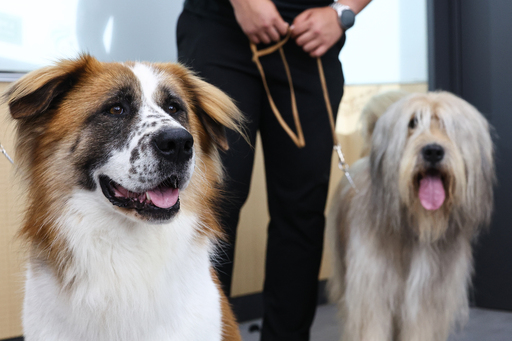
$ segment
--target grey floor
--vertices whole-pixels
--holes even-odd
[[[470,317],[469,321],[465,327],[450,337],[448,341],[512,341],[512,313],[480,309],[475,309],[470,310]],[[311,341],[339,341],[339,328],[336,318],[336,309],[334,305],[323,305],[318,308],[312,329],[311,336]],[[261,324],[261,320],[255,320],[240,324],[240,327],[243,341],[259,341],[259,332],[249,332],[249,326],[256,324]]]

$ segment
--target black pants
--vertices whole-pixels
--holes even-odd
[[[238,27],[206,18],[184,11],[178,20],[177,35],[179,61],[192,68],[207,81],[217,86],[231,96],[248,119],[247,130],[251,143],[255,143],[257,130],[261,132],[263,146],[270,218],[267,249],[264,290],[264,320],[261,340],[308,340],[310,327],[315,313],[319,270],[323,247],[324,225],[324,211],[327,193],[333,143],[315,58],[308,57],[292,40],[283,47],[290,67],[297,99],[298,108],[307,146],[299,150],[282,129],[270,108],[256,65],[252,62],[248,39]],[[222,156],[227,174],[226,185],[228,200],[224,203],[222,222],[230,239],[234,244],[240,210],[248,195],[254,156],[254,148],[232,132],[228,132],[230,150]],[[278,52],[261,58],[273,97],[285,120],[293,127],[289,86],[280,56]],[[343,92],[343,76],[338,56],[343,42],[339,42],[322,58],[332,107],[336,114]],[[230,294],[234,247],[229,247],[222,252],[217,271],[226,293]]]

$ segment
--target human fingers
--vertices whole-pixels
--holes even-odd
[[[292,29],[292,37],[295,38],[299,36],[305,32],[309,30],[310,24],[307,19],[309,18],[309,14],[305,12],[303,12],[297,16],[293,22],[291,29]]]
[[[285,35],[288,28],[288,25],[282,18],[273,2],[269,0],[233,0],[232,2],[236,19],[243,31],[253,43],[269,43],[273,40],[279,40],[281,33]]]
[[[310,17],[312,13],[311,9],[309,9],[302,12],[294,18],[293,25],[299,25],[305,22]]]
[[[321,41],[317,39],[314,39],[307,42],[307,43],[302,46],[302,48],[306,53],[310,53],[314,51],[322,45],[322,43]]]
[[[266,44],[270,44],[272,40],[269,36],[265,31],[259,31],[257,34],[257,36],[259,40],[259,42]]]
[[[317,47],[317,48],[310,52],[310,56],[314,58],[320,57],[324,55],[327,51],[328,49],[327,45],[323,44]]]
[[[280,34],[276,28],[275,26],[270,26],[266,31],[267,35],[269,36],[271,40],[276,42],[280,40],[281,35]]]
[[[248,37],[251,42],[251,43],[255,44],[259,44],[261,41],[257,34],[247,34]]]
[[[305,25],[301,24],[295,25],[297,24],[294,24],[290,27],[291,31],[291,37],[295,39],[299,36],[303,34],[308,31],[308,27]]]
[[[278,33],[282,36],[286,35],[290,26],[289,24],[280,17],[276,19],[275,26],[274,26]]]
[[[314,31],[308,30],[303,33],[295,38],[296,44],[303,47],[304,46],[310,42],[316,39],[317,39],[317,35]]]

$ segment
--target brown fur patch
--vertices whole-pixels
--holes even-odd
[[[236,319],[230,306],[229,302],[222,289],[220,283],[216,274],[213,268],[211,271],[212,277],[220,293],[221,304],[222,314],[222,341],[242,341],[241,337]]]

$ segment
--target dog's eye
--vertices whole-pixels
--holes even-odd
[[[109,109],[109,113],[113,115],[120,115],[124,113],[124,108],[120,105],[114,105]]]
[[[417,128],[416,127],[418,122],[417,123],[417,119],[418,118],[414,117],[410,120],[408,127],[411,129]]]
[[[165,108],[166,112],[172,115],[178,112],[180,109],[178,105],[174,103],[172,103],[165,106]]]

